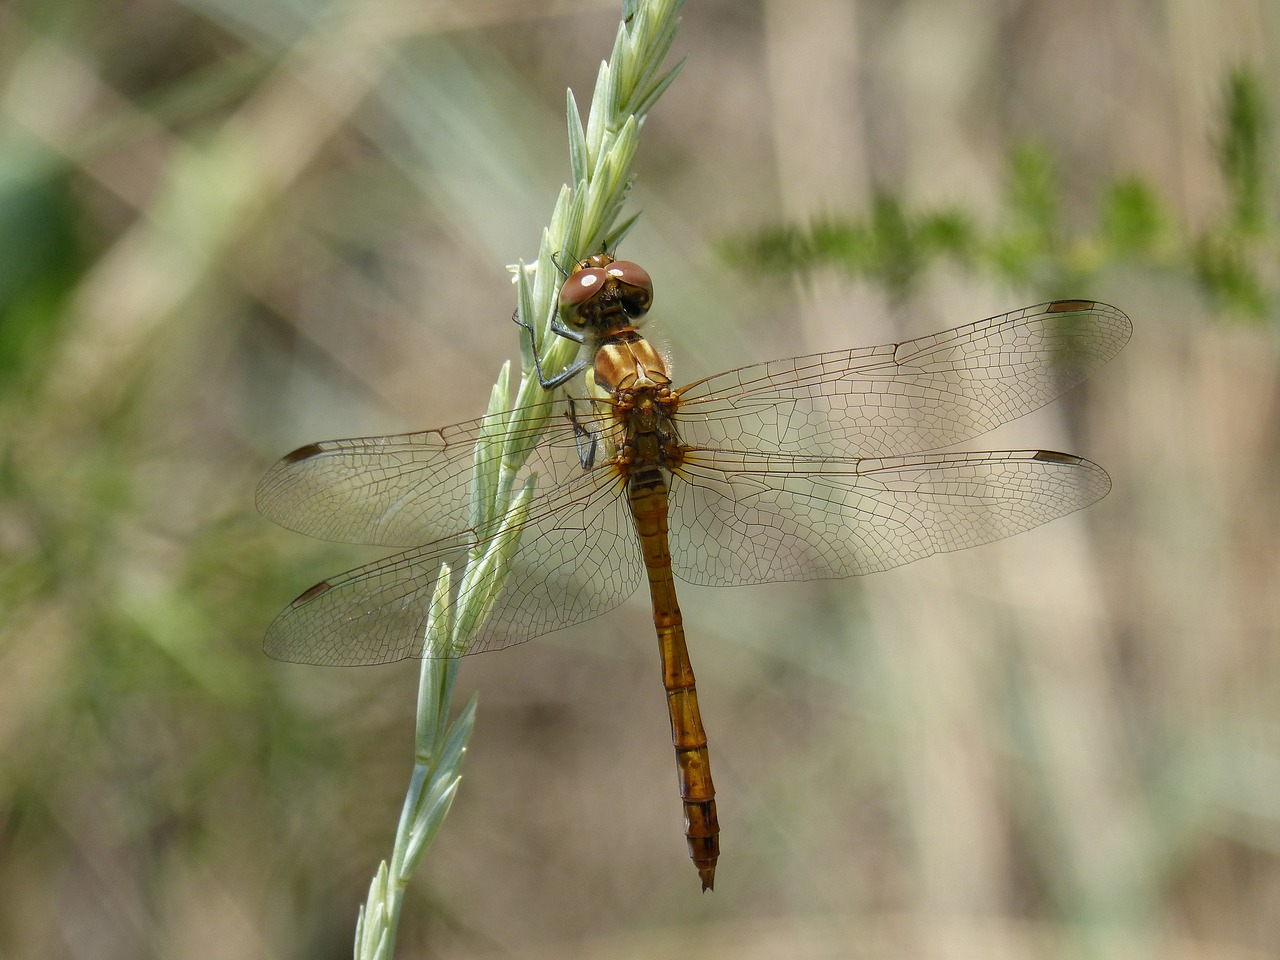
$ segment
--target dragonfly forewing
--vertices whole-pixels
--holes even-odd
[[[681,388],[679,418],[682,441],[694,447],[762,453],[880,457],[932,451],[971,439],[1047,404],[1114,357],[1129,339],[1132,324],[1123,312],[1105,303],[1075,300],[1044,303],[915,340],[772,361],[728,371]]]
[[[486,445],[490,456],[500,456],[503,447],[520,446],[535,432],[527,424],[537,417],[522,417],[519,426],[509,427],[507,412],[433,430],[387,436],[332,440],[300,447],[277,462],[260,481],[256,495],[258,510],[280,525],[320,539],[392,547],[415,547],[462,533],[471,522],[471,490],[478,436],[495,433],[504,443]],[[574,457],[561,455],[563,445],[573,448],[573,431],[562,417],[553,420],[528,467],[544,475],[543,488],[571,472]],[[548,414],[562,408],[550,399],[543,404]]]

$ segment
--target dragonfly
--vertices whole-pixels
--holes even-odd
[[[1012,536],[1090,505],[1109,493],[1111,479],[1101,467],[1078,456],[1043,449],[945,452],[1057,398],[1118,354],[1131,335],[1131,320],[1118,308],[1091,300],[1053,300],[917,339],[756,363],[675,387],[667,358],[639,331],[653,301],[653,282],[642,266],[601,253],[578,262],[562,284],[553,332],[589,347],[587,355],[550,376],[543,369],[531,325],[525,325],[542,393],[543,428],[505,412],[433,430],[308,444],[283,457],[262,479],[256,496],[261,513],[285,527],[322,539],[398,548],[400,552],[323,581],[300,594],[270,625],[263,649],[276,660],[327,665],[356,665],[459,655],[453,648],[424,646],[424,627],[442,563],[456,566],[488,549],[498,533],[477,524],[471,508],[476,442],[482,436],[531,450],[520,475],[537,475],[509,575],[467,653],[496,650],[600,615],[626,601],[647,579],[660,652],[689,853],[706,891],[714,886],[720,835],[710,761],[674,580],[718,586],[863,575]],[[467,599],[454,586],[453,610]]]

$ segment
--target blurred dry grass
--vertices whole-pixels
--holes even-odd
[[[566,166],[561,102],[566,84],[584,101],[617,22],[612,4],[337,2],[328,7],[223,1],[18,2],[0,9],[0,422],[6,435],[0,489],[0,956],[344,956],[365,883],[390,842],[411,751],[413,668],[326,671],[268,663],[258,647],[269,617],[301,587],[366,557],[272,529],[251,512],[255,479],[275,455],[311,439],[441,425],[478,414],[500,362],[518,350],[505,264],[531,255]],[[1220,314],[1179,272],[1115,263],[1080,294],[1121,304],[1137,328],[1127,352],[1069,400],[982,443],[1072,449],[1107,466],[1116,488],[1098,508],[1013,541],[858,581],[683,594],[720,790],[724,853],[716,893],[700,897],[684,855],[650,626],[640,602],[586,626],[465,665],[462,683],[482,697],[461,795],[407,907],[401,955],[443,956],[707,956],[1248,958],[1280,955],[1280,525],[1276,330]],[[1068,221],[1085,219],[1102,183],[1122,173],[1147,179],[1192,229],[1224,202],[1211,139],[1227,68],[1248,62],[1274,91],[1280,47],[1273,4],[959,4],[694,1],[676,48],[690,63],[645,129],[635,205],[645,213],[624,251],[658,278],[654,328],[688,379],[745,361],[928,332],[1043,297],[938,269],[906,305],[827,273],[787,287],[728,272],[710,253],[715,243],[783,215],[865,210],[873,185],[918,203],[964,202],[979,218],[994,209],[1012,145],[1036,138],[1060,158]]]

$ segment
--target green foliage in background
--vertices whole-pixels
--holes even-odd
[[[1199,230],[1180,223],[1173,206],[1150,184],[1134,175],[1117,179],[1104,190],[1092,223],[1075,227],[1064,222],[1062,173],[1050,152],[1037,144],[1024,144],[1009,157],[1003,201],[992,223],[986,223],[962,206],[916,211],[907,201],[888,191],[876,191],[866,218],[823,217],[804,225],[782,225],[766,229],[743,241],[724,244],[723,253],[738,266],[775,271],[810,270],[827,264],[883,287],[894,299],[908,299],[929,267],[943,261],[1012,286],[1032,287],[1046,296],[1074,296],[1088,290],[1100,273],[1122,266],[1188,275],[1214,304],[1241,318],[1280,323],[1280,223],[1269,164],[1271,157],[1270,125],[1263,84],[1256,72],[1240,67],[1226,79],[1219,130],[1212,134],[1225,200],[1212,222]]]

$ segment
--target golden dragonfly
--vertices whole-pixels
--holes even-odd
[[[637,329],[653,301],[653,281],[639,265],[601,253],[578,263],[562,284],[555,333],[591,347],[587,356],[550,377],[543,372],[531,327],[525,323],[551,423],[540,437],[505,435],[509,442],[533,446],[524,470],[538,477],[511,571],[469,653],[499,649],[602,614],[630,597],[647,576],[658,637],[690,854],[705,890],[713,886],[719,851],[715,790],[673,576],[699,585],[732,585],[866,574],[1020,533],[1093,503],[1111,489],[1107,472],[1087,459],[1053,451],[939,452],[1047,404],[1115,356],[1131,336],[1131,322],[1119,308],[1089,300],[1054,300],[915,340],[760,362],[674,388],[667,359]],[[480,554],[496,533],[478,529],[469,509],[477,438],[534,429],[503,412],[431,431],[309,444],[285,456],[262,479],[256,500],[262,513],[281,525],[319,538],[405,549],[397,554],[318,583],[294,600],[269,627],[264,650],[278,660],[329,665],[370,664],[457,652],[423,647],[424,627],[440,566]],[[586,396],[559,399],[558,389],[582,372]]]

